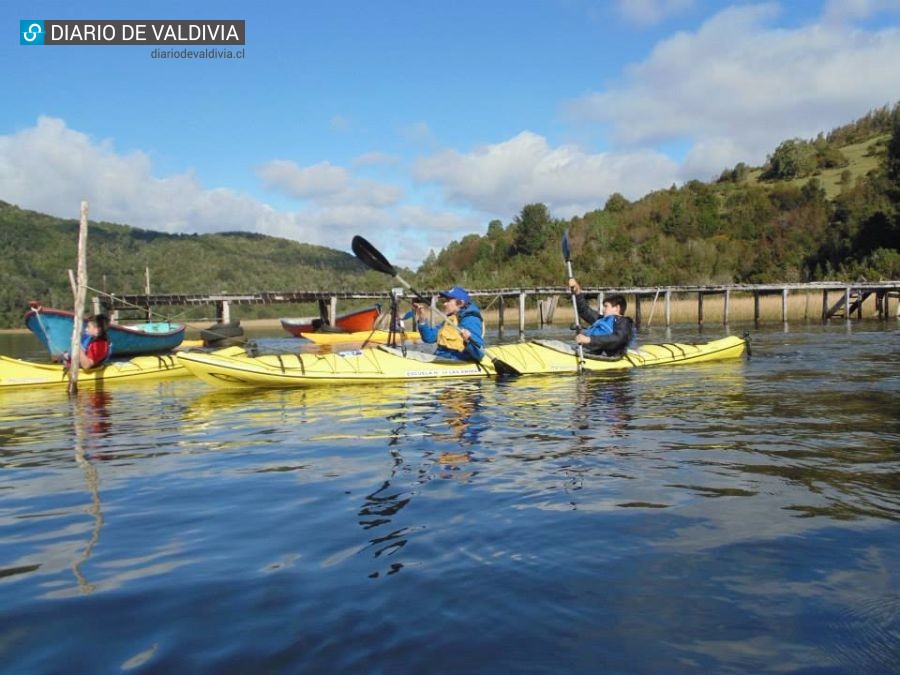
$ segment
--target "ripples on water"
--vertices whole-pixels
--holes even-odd
[[[0,661],[9,672],[262,672],[613,672],[756,671],[896,672],[900,607],[899,559],[900,342],[897,331],[806,328],[798,332],[758,332],[751,360],[587,378],[564,377],[278,391],[228,392],[190,380],[83,391],[72,401],[61,392],[0,393]]]

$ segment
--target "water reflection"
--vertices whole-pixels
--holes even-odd
[[[489,422],[483,410],[484,386],[492,387],[492,383],[460,382],[448,384],[442,383],[435,387],[418,386],[405,392],[407,397],[385,420],[394,425],[387,446],[392,460],[390,474],[372,491],[367,493],[358,511],[359,525],[366,531],[373,531],[365,548],[376,560],[398,554],[408,543],[411,536],[426,529],[423,524],[397,525],[395,521],[430,481],[451,479],[465,483],[475,477],[480,439]],[[369,578],[393,575],[403,569],[404,563],[398,560],[368,574]]]
[[[83,472],[85,482],[92,504],[86,509],[93,519],[90,536],[82,552],[73,562],[71,567],[81,593],[86,594],[95,590],[95,585],[89,582],[81,570],[82,566],[90,557],[99,540],[104,521],[99,489],[100,479],[97,469],[88,458],[89,451],[97,447],[104,437],[108,437],[112,430],[109,408],[112,399],[111,394],[101,388],[88,392],[83,391],[71,397],[71,412],[73,427],[73,446],[75,462]]]

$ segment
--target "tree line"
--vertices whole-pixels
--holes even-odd
[[[857,121],[811,140],[791,139],[780,144],[769,157],[765,166],[754,169],[741,163],[712,182],[690,181],[682,186],[655,191],[632,203],[619,193],[611,195],[602,208],[568,220],[554,219],[544,203],[527,204],[509,225],[493,220],[484,235],[471,234],[428,257],[418,272],[421,284],[436,288],[457,282],[480,288],[563,284],[564,268],[559,244],[563,232],[568,229],[578,276],[592,285],[615,286],[790,282],[900,278],[900,105],[878,109]],[[837,185],[834,195],[825,189],[832,184]]]

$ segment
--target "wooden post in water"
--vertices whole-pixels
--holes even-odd
[[[665,325],[668,329],[671,324],[671,289],[667,288],[665,292]]]
[[[498,332],[501,337],[504,329],[504,320],[505,300],[502,294],[498,296]]]
[[[851,321],[850,303],[851,291],[851,287],[847,286],[844,291],[844,301],[845,321]]]
[[[783,323],[787,323],[788,319],[788,295],[789,291],[786,287],[782,291],[782,319]]]
[[[150,271],[149,266],[145,266],[145,295],[149,297],[151,293],[150,276]],[[152,312],[150,304],[148,302],[145,313],[146,321],[152,321]]]
[[[654,315],[655,309],[660,291],[660,287],[657,287],[651,306],[650,313],[647,323],[647,327],[649,328],[651,324]]]
[[[337,307],[337,296],[331,296],[328,311],[328,321],[330,325],[334,326],[336,325]]]
[[[698,293],[698,325],[701,326],[703,325],[703,299],[704,297],[702,291]]]
[[[828,297],[829,293],[827,289],[822,289],[822,312],[821,319],[823,322],[827,320],[828,316]]]
[[[524,292],[520,292],[519,295],[518,307],[519,321],[519,335],[520,339],[524,339],[525,329],[525,304],[526,296]]]
[[[68,390],[70,395],[77,393],[77,381],[80,368],[81,339],[87,281],[86,256],[88,203],[82,200],[80,208],[80,219],[77,252],[77,279],[69,269],[69,275],[74,291],[74,315],[70,349],[69,383]]]
[[[727,326],[729,324],[730,308],[730,289],[726,288],[724,292],[723,324]]]
[[[759,323],[760,315],[760,300],[759,291],[754,290],[753,294],[754,298],[754,323],[757,324]]]
[[[641,299],[639,294],[635,294],[635,323],[639,328],[642,324]]]

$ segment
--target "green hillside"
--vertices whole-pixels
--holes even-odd
[[[279,238],[247,233],[227,233],[200,235],[174,235],[108,223],[90,221],[88,262],[89,284],[93,289],[119,293],[143,293],[145,286],[145,270],[149,267],[152,293],[201,293],[353,289],[373,290],[386,288],[384,276],[367,270],[355,257],[347,253]],[[76,267],[78,220],[63,220],[0,202],[0,238],[3,254],[0,264],[0,327],[20,327],[28,300],[39,299],[45,306],[69,308],[73,302],[66,271]],[[241,307],[241,316],[284,316],[294,313],[315,314],[314,308],[280,305],[276,307],[251,306]],[[184,307],[160,309],[160,315],[173,316],[186,311]],[[202,313],[211,309],[197,308],[189,311]],[[196,314],[182,319],[201,318]]]
[[[569,220],[554,220],[544,204],[527,204],[511,223],[491,222],[485,235],[469,235],[428,258],[419,272],[423,284],[434,288],[457,282],[475,287],[563,284],[565,272],[559,245],[562,233],[569,229],[576,271],[585,283],[604,286],[790,282],[832,279],[900,279],[900,105],[874,110],[861,119],[810,140],[789,139],[774,149],[765,166],[753,168],[741,163],[711,182],[691,181],[682,186],[655,191],[632,203],[619,194],[611,195],[603,208]]]
[[[879,163],[885,152],[885,147],[890,138],[890,134],[881,134],[872,138],[839,148],[848,161],[846,166],[818,170],[813,174],[819,181],[826,194],[827,199],[834,200],[841,192],[845,185],[855,183],[857,179],[863,178],[878,168]],[[746,183],[765,186],[767,181],[760,179],[766,167],[759,167],[749,171]],[[805,176],[783,181],[785,184],[800,188],[809,180],[810,176]]]

